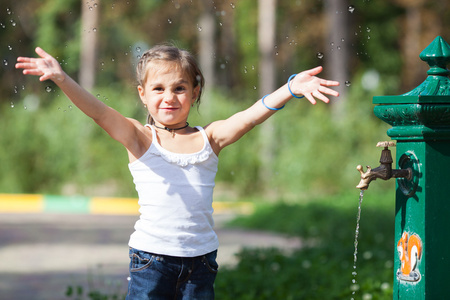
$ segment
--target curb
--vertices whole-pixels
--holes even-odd
[[[139,207],[137,198],[96,197],[72,196],[45,195],[33,194],[0,194],[0,213],[14,214],[21,213],[50,213],[73,214],[117,215],[139,215]],[[235,213],[244,214],[249,214],[253,212],[253,204],[249,202],[218,202],[213,202],[214,213],[218,214]]]

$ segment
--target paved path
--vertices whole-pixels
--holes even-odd
[[[0,214],[0,300],[49,300],[66,299],[65,292],[68,286],[89,285],[88,280],[94,283],[97,289],[108,291],[115,289],[126,291],[128,271],[128,251],[127,242],[137,216],[118,216],[43,214]],[[299,239],[290,239],[267,233],[224,228],[223,224],[233,216],[229,214],[215,215],[216,229],[220,243],[218,261],[221,266],[233,266],[236,262],[234,254],[244,247],[275,247],[291,250],[301,246]]]

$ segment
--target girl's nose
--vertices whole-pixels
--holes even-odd
[[[167,102],[173,102],[175,99],[175,95],[174,93],[170,91],[166,91],[165,95],[164,96],[164,101]]]

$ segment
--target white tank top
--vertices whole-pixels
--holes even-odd
[[[214,222],[212,216],[213,210],[212,206],[213,192],[217,170],[218,158],[211,147],[207,136],[203,128],[196,127],[201,133],[204,139],[204,146],[200,151],[190,154],[173,153],[161,147],[158,142],[154,128],[147,124],[152,129],[152,144],[144,155],[128,165],[133,178],[139,198],[140,212],[141,216],[135,225],[135,232],[130,236],[129,246],[139,250],[158,254],[183,257],[196,257],[218,249],[218,239],[213,229]]]

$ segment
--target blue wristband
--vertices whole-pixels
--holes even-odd
[[[275,108],[267,106],[264,101],[264,99],[270,94],[266,94],[268,95],[263,96],[261,102],[262,100],[262,103],[267,109],[275,111],[280,110],[283,108],[284,108],[285,105],[283,105],[283,106],[279,108]]]
[[[290,84],[291,80],[298,74],[294,74],[289,77],[287,85],[288,85],[288,89],[292,96],[299,99],[303,98],[305,96],[298,96],[293,93],[290,88]]]

